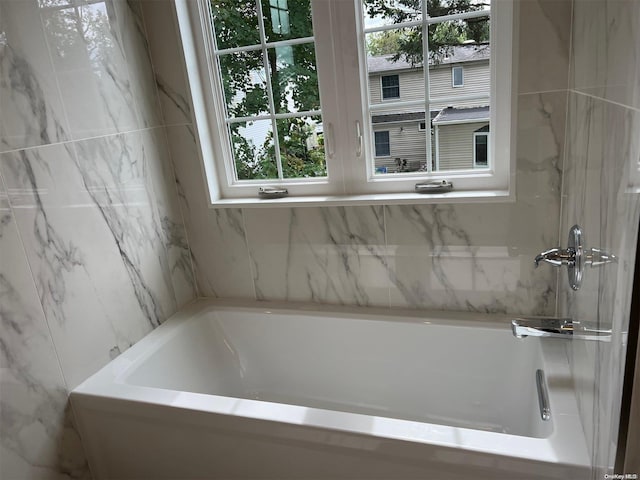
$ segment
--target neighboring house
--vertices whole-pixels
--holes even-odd
[[[489,64],[490,50],[489,45],[471,45],[452,47],[449,57],[442,58],[440,62],[429,66],[429,74],[431,98],[447,98],[451,100],[430,105],[429,125],[426,124],[424,109],[415,108],[394,109],[372,115],[376,168],[381,172],[414,171],[426,168],[426,131],[431,132],[432,154],[435,170],[486,168],[489,148],[489,103],[490,73]],[[424,99],[425,91],[423,69],[421,65],[414,66],[401,59],[393,63],[391,55],[368,58],[370,105]],[[467,100],[454,98],[472,96],[487,95],[484,99]]]

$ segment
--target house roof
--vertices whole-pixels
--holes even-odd
[[[425,117],[425,113],[423,112],[418,112],[396,113],[392,114],[372,115],[372,124],[388,123],[408,121],[424,121]],[[431,113],[431,121],[441,112],[438,110],[429,112]]]
[[[468,45],[453,46],[449,55],[441,59],[438,65],[460,63],[483,60],[488,60],[490,56],[490,45],[486,44],[472,44]],[[422,68],[421,64],[414,65],[402,58],[394,62],[392,59],[393,55],[385,55],[381,56],[371,56],[367,57],[368,69],[369,73]],[[437,65],[434,61],[430,60],[430,65]]]
[[[455,123],[457,122],[475,120],[482,121],[490,119],[490,110],[489,106],[483,106],[481,107],[476,107],[460,108],[448,107],[440,111],[437,116],[433,119],[433,123],[436,124],[448,122]]]

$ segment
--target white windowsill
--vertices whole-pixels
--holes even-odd
[[[241,207],[248,208],[273,207],[359,206],[368,205],[429,204],[469,203],[482,203],[511,202],[515,201],[515,195],[505,190],[495,191],[464,191],[439,194],[395,193],[355,195],[309,196],[288,197],[276,199],[261,199],[252,197],[246,198],[220,199],[212,202],[209,208],[237,208]]]

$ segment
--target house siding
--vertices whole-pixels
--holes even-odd
[[[404,101],[419,100],[424,98],[424,80],[421,68],[414,70],[407,70],[371,75],[369,78],[369,84],[370,100],[371,104],[376,104],[393,101]],[[400,98],[392,99],[382,100],[381,83],[381,76],[394,75],[399,75],[400,94]]]
[[[432,98],[443,97],[475,95],[478,94],[490,95],[490,70],[488,61],[480,62],[469,62],[461,64],[452,64],[433,67],[430,72],[430,86]],[[463,66],[463,72],[464,87],[452,87],[452,75],[451,71],[453,66]],[[458,101],[454,102],[456,107],[462,107],[483,106],[489,104],[488,98],[483,100],[467,101]],[[441,103],[433,103],[430,108],[444,108],[452,104],[452,102],[445,102]]]
[[[478,129],[488,125],[488,121],[475,123],[444,125],[438,126],[439,158],[439,170],[442,171],[473,168],[473,133]]]

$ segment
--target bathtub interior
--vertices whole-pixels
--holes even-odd
[[[145,356],[124,371],[116,381],[129,385],[256,400],[474,429],[544,439],[553,432],[553,421],[541,421],[535,381],[535,371],[545,366],[541,346],[538,339],[519,340],[512,337],[507,325],[476,326],[443,324],[433,319],[408,320],[370,320],[353,315],[347,318],[283,311],[262,312],[230,309],[207,310],[184,322]]]

